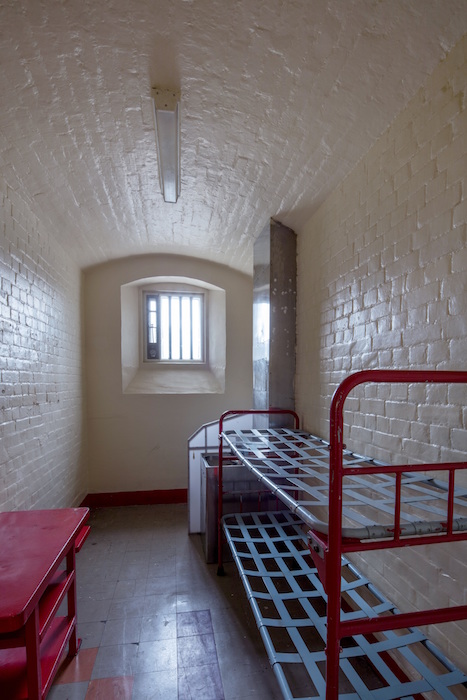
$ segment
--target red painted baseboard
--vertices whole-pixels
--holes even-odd
[[[173,489],[169,490],[139,491],[126,492],[98,493],[88,494],[83,501],[81,505],[87,507],[101,507],[118,506],[141,505],[172,504],[187,503],[187,489]]]

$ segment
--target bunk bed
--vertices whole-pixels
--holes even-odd
[[[344,444],[344,404],[351,391],[361,384],[467,384],[467,372],[431,371],[367,370],[348,376],[338,387],[331,402],[329,443],[300,429],[298,416],[294,411],[275,409],[224,412],[219,422],[218,575],[224,574],[222,547],[224,536],[228,541],[280,687],[286,700],[297,698],[376,698],[383,700],[428,696],[446,698],[467,697],[467,675],[451,666],[416,627],[467,618],[467,605],[401,613],[345,558],[348,553],[454,542],[467,540],[467,488],[459,485],[460,472],[467,469],[467,461],[388,466],[347,450]],[[288,509],[275,513],[222,515],[223,463],[232,457],[241,461]],[[281,413],[285,424],[292,421],[294,426],[224,430],[224,420],[234,415],[259,413],[272,417],[275,425]],[[306,672],[303,676],[288,671],[299,667]]]

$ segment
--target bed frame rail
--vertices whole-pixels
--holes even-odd
[[[456,620],[467,618],[467,606],[433,609],[396,615],[390,622],[386,617],[372,620],[361,620],[350,623],[341,620],[340,610],[341,592],[341,559],[343,552],[406,546],[438,542],[445,542],[467,538],[467,532],[456,534],[453,527],[454,478],[456,470],[467,468],[467,462],[451,464],[422,465],[387,468],[396,475],[398,485],[395,509],[394,538],[388,542],[368,543],[342,542],[342,515],[343,481],[351,468],[345,467],[343,461],[344,404],[349,394],[355,387],[367,383],[404,383],[408,384],[419,383],[460,383],[467,384],[467,372],[448,371],[398,370],[368,370],[349,375],[337,388],[332,399],[330,411],[330,477],[329,510],[333,515],[329,520],[329,530],[327,542],[321,542],[325,549],[325,576],[327,587],[326,700],[336,700],[338,696],[339,659],[341,648],[341,639],[348,635],[386,629],[396,629],[411,626]],[[444,532],[433,535],[410,538],[401,538],[400,517],[400,488],[402,472],[425,470],[447,471],[449,476],[448,515]]]
[[[357,466],[344,460],[344,452],[348,453],[344,444],[344,405],[351,391],[360,385],[369,383],[376,384],[467,384],[467,372],[455,371],[389,370],[365,370],[348,376],[337,388],[332,399],[330,411],[329,476],[327,507],[330,516],[324,533],[307,510],[301,507],[300,495],[295,502],[287,489],[278,488],[268,475],[272,473],[282,477],[280,466],[263,473],[245,458],[244,462],[261,480],[274,489],[284,503],[294,505],[294,513],[302,517],[308,528],[309,550],[327,595],[326,652],[326,700],[337,700],[339,693],[339,672],[341,652],[341,642],[344,638],[410,628],[421,625],[467,619],[467,605],[394,614],[389,616],[341,619],[341,597],[342,591],[341,570],[344,553],[406,547],[418,545],[453,542],[467,539],[467,517],[455,517],[455,507],[461,498],[463,507],[467,492],[455,493],[456,472],[467,469],[467,462],[387,466],[371,460]],[[349,477],[378,475],[393,475],[395,492],[392,523],[389,527],[377,523],[369,535],[349,534],[349,528],[344,527],[344,479]],[[447,484],[444,499],[446,514],[432,522],[402,522],[402,484],[413,473],[446,472]],[[222,527],[223,509],[222,463],[226,458],[223,452],[223,439],[229,440],[224,433],[223,424],[226,417],[234,415],[251,414],[283,415],[294,420],[295,430],[299,430],[299,417],[294,411],[284,409],[254,410],[226,411],[219,420],[218,575],[224,574],[222,558],[223,531]],[[306,483],[296,477],[300,467],[295,468],[297,460],[283,469],[290,487]],[[230,443],[233,450],[240,458],[236,447]],[[431,479],[438,489],[440,484],[435,479]]]

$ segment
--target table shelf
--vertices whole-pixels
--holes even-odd
[[[0,514],[0,537],[5,545],[0,552],[0,567],[5,574],[0,581],[0,697],[10,700],[45,700],[68,646],[68,656],[76,655],[79,645],[76,633],[77,616],[76,591],[75,553],[83,544],[90,529],[84,525],[89,515],[87,508],[45,511],[27,511]],[[60,615],[60,608],[66,600],[66,612]]]
[[[74,571],[69,574],[64,570],[56,571],[39,603],[39,640],[42,641],[64,598],[75,578]],[[24,627],[13,633],[0,635],[0,650],[16,647],[24,646],[25,642]]]
[[[53,619],[41,645],[41,655],[42,695],[44,699],[52,684],[56,671],[61,660],[75,624],[75,620],[69,620],[64,615]],[[25,646],[7,649],[0,652],[0,687],[3,697],[13,700],[26,700],[28,696],[26,665],[26,650]]]
[[[39,611],[39,635],[40,641],[42,641],[49,627],[56,615],[58,610],[71,586],[75,579],[75,571],[71,571],[68,575],[66,571],[59,571],[55,573],[54,578],[47,588],[40,602]]]

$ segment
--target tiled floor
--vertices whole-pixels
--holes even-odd
[[[78,593],[78,633],[83,641],[79,655],[70,662],[65,660],[47,700],[249,700],[279,700],[282,696],[269,663],[234,565],[226,563],[226,577],[217,577],[215,564],[206,565],[199,536],[187,535],[187,511],[184,505],[152,506],[98,509],[91,514],[91,534],[77,558]]]

